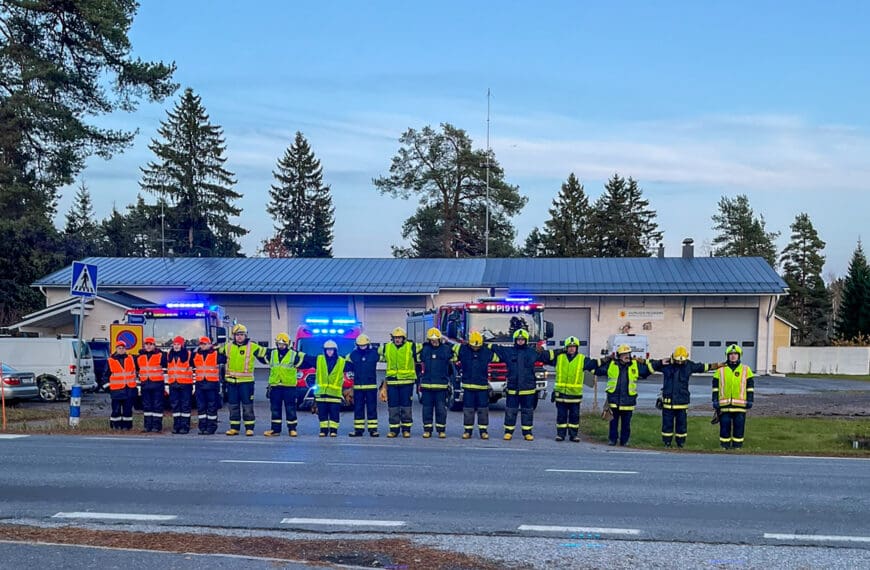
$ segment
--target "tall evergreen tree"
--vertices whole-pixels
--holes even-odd
[[[125,214],[120,213],[115,206],[109,216],[100,223],[100,231],[103,237],[100,251],[101,255],[112,257],[155,257],[160,256],[171,248],[174,241],[168,238],[166,243],[161,243],[162,236],[161,227],[161,198],[156,206],[147,204],[141,195],[137,195],[136,202],[127,206]]]
[[[0,259],[0,324],[7,324],[44,305],[44,296],[29,286],[35,280],[63,266],[66,261],[61,237],[52,222],[56,209],[59,188],[73,182],[88,157],[95,154],[106,159],[130,145],[134,132],[101,127],[88,120],[118,111],[132,111],[142,97],[159,102],[177,88],[170,80],[175,66],[134,59],[128,33],[139,4],[128,0],[0,0],[0,188],[0,242],[11,245]]]
[[[226,147],[221,127],[212,124],[199,97],[189,87],[157,131],[162,140],[153,139],[149,147],[158,159],[142,169],[141,189],[167,200],[171,207],[166,213],[166,222],[175,241],[174,250],[178,256],[238,256],[240,251],[238,239],[248,231],[230,222],[230,217],[238,216],[242,210],[233,203],[242,196],[232,188],[236,182],[233,173],[224,168]]]
[[[276,181],[270,188],[270,202],[266,209],[275,221],[275,236],[282,244],[281,250],[291,257],[332,257],[334,215],[330,187],[323,185],[322,166],[302,133],[297,132],[293,143],[279,160],[273,175]]]
[[[661,241],[663,233],[658,228],[656,211],[651,209],[636,180],[630,177],[626,180],[615,173],[605,185],[603,194],[596,200],[589,220],[591,248],[589,254],[594,257],[647,257],[652,255],[654,246]]]
[[[381,193],[405,199],[415,196],[420,204],[416,212],[403,224],[403,237],[410,240],[410,247],[394,247],[394,255],[418,257],[467,257],[484,255],[486,248],[486,165],[489,164],[489,229],[489,252],[491,256],[514,254],[515,231],[510,219],[524,207],[527,199],[519,194],[518,188],[505,182],[503,169],[489,152],[473,149],[471,140],[465,131],[445,123],[438,132],[427,125],[420,132],[410,128],[400,139],[401,147],[392,160],[390,175],[376,178],[372,182]]]
[[[529,234],[526,239],[523,246],[520,250],[520,255],[524,257],[534,258],[539,257],[547,257],[547,250],[545,245],[544,236],[539,228],[535,226]]]
[[[81,182],[76,194],[75,200],[66,215],[66,222],[64,230],[64,239],[67,249],[67,255],[70,260],[76,260],[86,257],[99,254],[102,243],[102,237],[99,225],[95,218],[90,193],[85,183]]]
[[[792,226],[791,242],[784,248],[780,259],[784,273],[783,277],[789,288],[789,294],[779,306],[779,311],[798,327],[794,339],[796,345],[803,346],[822,345],[826,342],[828,321],[831,310],[831,300],[821,275],[826,258],[822,253],[826,243],[819,237],[807,213],[797,215]]]
[[[553,201],[552,206],[549,210],[550,218],[546,221],[542,234],[543,248],[548,257],[582,257],[591,256],[592,252],[590,241],[590,217],[589,202],[583,186],[572,172],[562,185],[560,192]]]
[[[747,195],[739,195],[733,199],[723,196],[718,203],[719,212],[712,217],[714,224],[714,229],[720,232],[713,238],[714,255],[719,256],[744,257],[763,257],[772,267],[776,267],[776,250],[775,241],[780,232],[767,232],[766,225],[763,215],[756,216],[750,205]]]
[[[849,264],[847,276],[844,280],[842,298],[837,315],[836,332],[837,336],[845,340],[851,340],[860,335],[870,335],[870,270],[860,240]]]

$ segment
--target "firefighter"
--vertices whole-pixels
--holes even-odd
[[[411,437],[412,417],[412,400],[417,377],[415,364],[418,358],[419,344],[407,340],[407,333],[402,327],[396,327],[391,334],[391,341],[380,348],[379,353],[379,359],[386,362],[386,377],[385,381],[389,414],[389,432],[386,437],[393,438],[398,437],[400,429],[403,437],[407,438]]]
[[[555,440],[559,442],[564,441],[566,436],[573,442],[579,442],[580,408],[583,396],[584,371],[594,371],[602,364],[600,360],[588,358],[583,354],[579,352],[580,340],[574,336],[569,336],[563,341],[564,351],[544,351],[539,358],[543,362],[550,364],[555,363],[555,373],[556,377],[552,401],[556,403],[557,412],[556,427],[557,434]]]
[[[367,428],[370,437],[379,437],[377,409],[377,365],[379,358],[377,351],[372,348],[370,340],[366,334],[360,334],[355,341],[356,348],[346,357],[348,369],[353,371],[354,375],[353,391],[354,411],[354,430],[347,435],[351,437],[361,437]]]
[[[233,340],[224,344],[217,350],[226,357],[226,374],[227,394],[229,402],[229,429],[226,433],[227,437],[239,435],[243,418],[246,436],[254,436],[255,419],[253,402],[254,398],[254,357],[265,363],[266,349],[248,339],[247,328],[241,324],[235,324],[232,329]]]
[[[609,445],[614,446],[618,443],[622,446],[627,446],[630,438],[632,413],[636,406],[637,394],[637,380],[648,377],[652,372],[650,365],[641,358],[632,358],[631,347],[625,344],[617,346],[616,359],[602,364],[595,372],[597,376],[606,376],[608,380],[606,386],[607,404],[613,415],[609,427]]]
[[[453,365],[453,352],[449,346],[443,343],[441,331],[434,327],[427,331],[427,343],[422,346],[418,355],[419,362],[422,364],[419,390],[421,394],[422,408],[423,438],[431,438],[433,431],[433,413],[435,422],[434,427],[440,439],[446,438],[446,423],[447,415],[446,404],[447,388],[454,374]]]
[[[754,400],[754,374],[749,366],[741,363],[742,349],[735,343],[726,348],[726,363],[715,372],[712,382],[712,396],[713,406],[719,415],[720,422],[720,444],[723,449],[738,449],[743,446],[746,415],[747,410],[752,408]]]
[[[290,348],[290,339],[288,334],[282,332],[277,335],[275,339],[277,349],[268,349],[266,358],[270,366],[270,372],[267,391],[267,397],[270,401],[271,415],[271,429],[263,433],[265,437],[280,436],[282,429],[282,415],[286,414],[288,436],[296,438],[298,424],[296,403],[297,381],[297,367],[315,367],[315,359]]]
[[[472,331],[466,344],[453,344],[454,361],[459,364],[459,368],[461,372],[461,386],[463,393],[463,412],[464,426],[463,439],[471,439],[475,424],[475,413],[477,417],[477,425],[481,439],[489,439],[488,428],[490,390],[488,369],[491,362],[498,362],[499,358],[489,347],[485,347],[481,333],[477,331]]]
[[[707,364],[694,362],[689,359],[688,349],[684,346],[676,346],[670,358],[659,360],[651,360],[650,364],[655,371],[664,373],[661,394],[662,426],[661,436],[664,446],[670,448],[675,438],[677,448],[683,448],[687,437],[687,411],[690,401],[690,378],[693,373],[701,373],[720,368],[724,364],[720,363]]]
[[[209,337],[202,336],[199,340],[199,346],[193,357],[192,364],[196,381],[195,385],[198,416],[198,430],[200,435],[213,435],[217,429],[218,411],[220,392],[220,366],[226,359],[215,350]]]
[[[536,350],[527,345],[530,337],[528,330],[518,329],[512,334],[514,344],[510,347],[491,345],[491,349],[495,352],[499,359],[507,364],[506,398],[504,424],[504,440],[511,440],[515,430],[518,411],[521,415],[522,433],[526,441],[533,441],[534,406],[537,394],[535,371],[535,363],[538,359],[538,352],[543,350],[539,345]]]
[[[323,354],[317,356],[315,369],[316,381],[316,398],[317,410],[320,426],[319,437],[337,437],[340,420],[340,414],[346,359],[338,355],[338,347],[335,341],[327,340],[323,346]]]
[[[115,351],[108,360],[110,372],[109,384],[112,406],[112,410],[109,423],[110,429],[128,431],[132,429],[132,414],[133,400],[136,394],[136,368],[134,358],[127,353],[127,347],[123,340],[116,343]]]
[[[167,365],[166,354],[157,348],[154,337],[146,337],[143,341],[143,348],[135,359],[139,381],[139,390],[141,395],[144,424],[142,431],[146,433],[151,432],[158,433],[162,432],[164,404],[165,370]]]
[[[168,385],[170,405],[173,413],[173,434],[189,434],[193,389],[193,355],[185,346],[185,339],[179,335],[173,339],[171,348],[166,356]]]

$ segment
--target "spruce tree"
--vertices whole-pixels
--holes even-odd
[[[822,253],[826,243],[819,237],[807,213],[797,215],[791,227],[791,242],[784,248],[780,259],[783,270],[783,277],[789,288],[789,293],[780,304],[779,312],[798,327],[794,337],[794,343],[799,346],[824,345],[827,335],[827,324],[831,309],[831,302],[827,289],[821,276],[826,258]]]
[[[862,335],[870,335],[870,270],[860,240],[849,264],[848,272],[843,284],[842,297],[837,315],[836,332],[837,336],[844,340],[850,340]]]
[[[242,210],[233,203],[242,197],[233,188],[236,182],[233,173],[224,168],[226,147],[221,127],[212,124],[199,98],[189,87],[158,130],[161,140],[153,139],[149,147],[158,159],[142,169],[141,189],[167,200],[171,207],[166,213],[166,224],[172,228],[171,238],[175,240],[174,251],[178,256],[238,256],[240,249],[238,239],[248,231],[230,222],[230,218],[240,214]]]
[[[585,257],[591,255],[590,232],[590,215],[589,202],[583,186],[571,172],[566,182],[562,184],[560,192],[554,200],[549,210],[550,218],[546,222],[541,236],[545,255],[549,257]]]
[[[100,231],[100,227],[95,218],[90,193],[85,183],[81,182],[75,196],[75,200],[66,215],[66,222],[64,230],[64,236],[67,249],[67,255],[70,261],[77,260],[90,256],[100,254],[102,237]]]
[[[279,160],[273,175],[276,181],[270,188],[270,201],[266,210],[274,218],[276,234],[273,239],[279,239],[283,248],[271,250],[293,257],[332,257],[334,215],[330,187],[323,184],[322,166],[302,133],[297,132],[293,143]]]
[[[544,240],[544,236],[538,227],[535,227],[529,234],[526,239],[523,246],[520,251],[520,254],[524,257],[534,258],[547,256],[547,251]]]
[[[594,257],[648,257],[652,254],[653,248],[662,238],[662,232],[658,230],[657,215],[649,206],[636,180],[632,178],[626,180],[615,173],[605,185],[604,192],[595,202],[590,219],[590,255]]]
[[[747,195],[739,195],[733,199],[723,196],[718,203],[719,212],[712,217],[714,224],[714,229],[720,233],[713,238],[714,255],[718,256],[741,257],[763,257],[772,267],[776,267],[776,251],[775,240],[779,236],[779,232],[767,232],[766,225],[763,215],[756,216],[750,205]]]

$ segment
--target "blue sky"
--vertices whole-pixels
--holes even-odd
[[[239,221],[252,232],[243,239],[244,252],[253,256],[260,242],[272,234],[272,220],[265,211],[275,162],[301,129],[321,161],[336,204],[335,255],[341,257],[385,257],[400,240],[401,223],[417,204],[378,195],[370,179],[387,172],[403,130],[448,122],[467,130],[479,147],[485,146],[487,88],[492,88],[491,145],[511,181],[530,201],[515,221],[520,243],[532,228],[543,223],[561,182],[574,171],[594,200],[612,172],[637,178],[658,215],[668,255],[678,255],[681,239],[693,236],[702,255],[713,237],[711,217],[721,196],[745,193],[784,247],[796,213],[807,211],[828,246],[826,273],[843,274],[859,236],[870,236],[870,3],[862,2],[504,2],[307,2],[203,0],[144,0],[130,34],[137,57],[177,61],[176,81],[200,94],[213,121],[224,128],[229,169],[237,175],[243,213]],[[82,176],[92,191],[99,218],[136,200],[140,170],[152,157],[146,146],[177,96],[161,105],[143,104],[136,113],[102,119],[100,124],[140,129],[134,148],[110,160],[92,159]],[[67,189],[59,205],[59,220],[69,208],[73,192]]]

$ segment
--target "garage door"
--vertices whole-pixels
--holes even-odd
[[[548,341],[548,346],[560,348],[565,338],[569,336],[577,336],[580,340],[580,352],[591,357],[589,344],[590,332],[591,309],[586,308],[564,309],[554,309],[546,308],[544,312],[544,319],[554,324],[554,337]]]
[[[267,346],[271,344],[271,328],[269,306],[264,302],[260,304],[247,304],[227,303],[223,304],[226,314],[229,318],[231,323],[236,322],[245,325],[248,329],[248,334],[249,338],[256,342]]]
[[[385,299],[365,298],[364,319],[364,329],[374,342],[383,343],[389,340],[391,331],[397,327],[406,327],[407,314],[409,310],[423,310],[425,306],[425,299],[413,297],[390,299]]]
[[[742,362],[755,369],[757,352],[758,314],[757,309],[694,309],[692,320],[692,339],[691,356],[692,360],[700,362],[720,362],[725,360],[725,348],[731,344],[740,345],[743,351]]]

